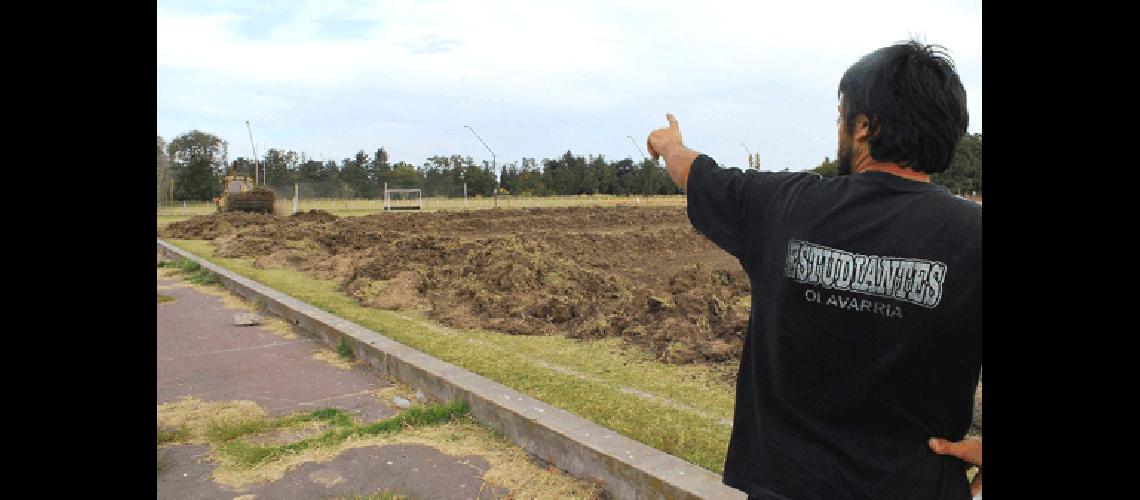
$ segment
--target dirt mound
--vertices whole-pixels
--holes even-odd
[[[339,281],[344,292],[371,307],[420,310],[448,325],[526,335],[559,334],[582,339],[622,337],[655,353],[660,360],[676,363],[738,360],[749,316],[749,282],[737,261],[690,228],[684,209],[613,207],[481,211],[442,213],[392,213],[340,218],[319,210],[278,218],[249,214],[218,214],[169,225],[167,234],[214,240],[218,256],[253,257],[258,268],[288,268]]]
[[[683,269],[672,277],[664,288],[664,294],[651,297],[647,317],[649,323],[662,328],[661,334],[650,336],[652,348],[664,359],[675,362],[687,362],[703,358],[715,361],[739,358],[750,314],[750,287],[748,279],[742,270],[732,271],[708,268],[700,263]]]
[[[328,222],[337,220],[340,217],[323,210],[312,209],[307,212],[297,212],[288,217],[293,220],[312,222]]]
[[[229,212],[217,214],[195,216],[187,220],[169,224],[159,231],[160,237],[175,239],[195,239],[212,240],[222,235],[227,234],[241,228],[262,226],[268,224],[274,224],[278,218],[269,214],[241,212]]]

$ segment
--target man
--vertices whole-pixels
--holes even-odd
[[[982,267],[981,207],[929,182],[929,175],[947,169],[968,122],[965,93],[951,61],[935,48],[911,41],[876,50],[849,67],[839,83],[839,177],[826,179],[809,172],[761,172],[719,168],[714,160],[683,145],[677,119],[668,114],[669,127],[653,131],[646,142],[655,160],[663,155],[671,178],[687,193],[689,218],[694,227],[741,262],[752,283],[752,310],[737,381],[734,425],[725,465],[724,482],[757,498],[886,498],[955,499],[971,497],[965,471],[969,464],[981,465],[981,440],[961,441],[969,427],[981,363]],[[980,471],[972,488],[980,495]]]

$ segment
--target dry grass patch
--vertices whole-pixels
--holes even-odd
[[[345,422],[302,420],[307,414],[299,414],[273,419],[253,401],[205,402],[186,396],[179,401],[158,406],[159,427],[180,429],[186,434],[181,443],[210,443],[210,460],[219,464],[211,478],[222,486],[239,488],[255,483],[279,480],[291,470],[307,462],[327,463],[349,449],[400,444],[418,444],[432,447],[450,456],[477,455],[491,464],[483,479],[490,486],[507,488],[515,498],[597,498],[603,493],[597,484],[576,478],[556,468],[543,464],[499,435],[479,425],[468,415],[436,425],[404,425],[391,432],[351,434],[340,442],[304,447],[271,460],[250,464],[240,463],[226,448],[233,443],[266,446],[296,444],[320,434],[328,437],[328,429],[342,429]],[[391,387],[377,392],[378,396],[406,395],[414,398],[407,387]],[[298,422],[277,428],[273,427],[292,420]],[[357,430],[368,427],[351,424]],[[246,428],[252,432],[241,434]]]
[[[279,480],[292,469],[309,462],[325,463],[332,460],[345,451],[356,448],[400,444],[418,444],[432,447],[450,456],[477,455],[487,460],[490,466],[483,479],[489,485],[507,488],[515,498],[597,498],[602,490],[590,482],[576,478],[556,468],[546,467],[535,460],[523,450],[512,445],[467,417],[459,421],[432,427],[406,429],[398,433],[387,435],[349,438],[337,446],[325,448],[313,448],[249,469],[230,466],[224,463],[215,470],[213,480],[222,485],[237,488],[253,483]],[[212,459],[220,458],[211,453]]]
[[[372,391],[372,394],[389,407],[397,407],[395,400],[397,397],[405,399],[413,404],[420,404],[430,401],[425,397],[422,401],[417,395],[418,391],[396,381],[389,379],[394,385],[390,387],[386,387]]]
[[[165,267],[156,268],[158,278],[169,279],[180,277],[181,273],[180,269]]]
[[[267,316],[263,310],[259,326],[272,332],[285,339],[297,339],[298,335],[295,327],[287,321],[275,316]]]
[[[321,348],[312,350],[312,358],[316,360],[323,361],[337,368],[345,370],[350,370],[355,366],[363,364],[363,361],[358,360],[354,361],[348,360],[334,352],[325,348]]]
[[[312,438],[319,435],[328,429],[329,425],[323,421],[306,422],[297,427],[282,428],[269,431],[248,436],[244,438],[248,443],[267,446],[277,446]]]
[[[206,402],[190,396],[184,396],[177,401],[158,406],[157,414],[158,426],[165,429],[185,429],[189,435],[179,442],[190,444],[207,444],[206,438],[212,426],[224,424],[259,421],[269,418],[269,414],[254,401]]]

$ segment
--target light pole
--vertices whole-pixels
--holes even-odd
[[[257,186],[258,184],[258,174],[259,166],[258,157],[256,151],[256,147],[253,140],[252,135],[250,123],[247,119],[246,121],[247,129],[251,141],[251,145],[253,149],[253,153],[255,162],[255,167],[254,171],[255,177],[255,181],[254,185]]]
[[[464,125],[464,127],[470,130],[491,153],[493,158],[493,170],[496,176],[500,175],[499,174],[497,168],[497,159],[495,154],[487,144],[481,138],[476,132],[473,128],[468,125]],[[497,208],[497,204],[498,180],[496,180],[496,185],[494,191],[494,200],[495,208]]]
[[[647,157],[643,151],[642,153],[642,151],[635,140],[631,136],[627,135],[627,136],[634,145],[637,150],[643,157],[643,159],[647,159]]]
[[[741,146],[745,149],[748,154],[748,160],[749,168],[753,167],[752,166],[752,154],[751,152],[742,141]]]

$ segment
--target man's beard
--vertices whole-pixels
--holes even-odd
[[[853,147],[849,142],[844,148],[844,144],[841,141],[839,148],[837,162],[838,160],[837,168],[839,176],[851,175],[853,168]]]

